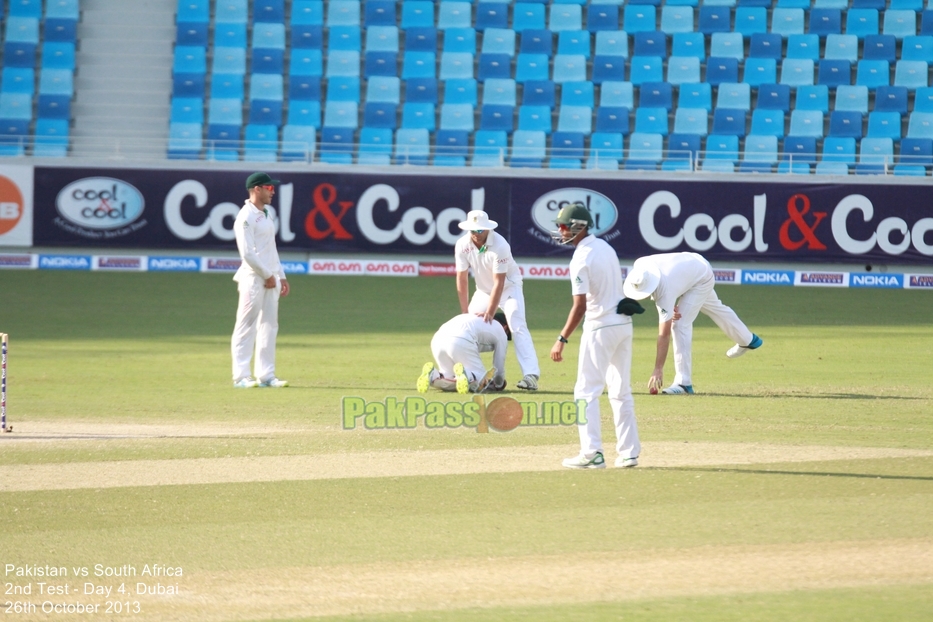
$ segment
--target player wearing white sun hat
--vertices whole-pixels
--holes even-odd
[[[663,386],[663,370],[672,336],[675,374],[672,385],[662,390],[663,394],[693,394],[692,377],[692,341],[693,323],[700,312],[711,318],[716,324],[736,344],[725,353],[729,358],[736,358],[762,345],[762,339],[751,332],[730,307],[720,301],[714,289],[715,281],[713,270],[706,259],[695,253],[682,252],[647,256],[637,259],[624,284],[624,292],[627,297],[638,300],[650,297],[656,304],[659,316],[659,330],[655,368],[647,386],[653,394]]]
[[[472,210],[458,227],[468,233],[457,240],[455,247],[456,284],[461,312],[481,316],[486,323],[492,322],[497,309],[502,308],[511,331],[516,355],[523,377],[516,385],[520,389],[537,390],[540,370],[536,353],[525,318],[525,306],[521,273],[512,256],[510,246],[503,236],[494,231],[498,225],[483,210]],[[476,290],[470,299],[468,274],[471,269],[474,277]]]

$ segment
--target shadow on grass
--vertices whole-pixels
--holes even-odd
[[[766,475],[821,477],[892,480],[925,481],[933,481],[933,476],[917,476],[851,473],[827,472],[774,470],[758,469],[703,467],[646,467],[646,469],[662,471],[700,472],[715,473],[732,473]]]

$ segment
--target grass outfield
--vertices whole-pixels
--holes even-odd
[[[10,333],[9,417],[15,431],[0,438],[0,568],[6,569],[4,601],[26,607],[15,619],[109,619],[129,615],[104,609],[128,602],[138,620],[618,620],[925,620],[933,609],[933,389],[930,381],[933,322],[927,291],[721,286],[718,293],[765,341],[764,348],[735,361],[723,356],[730,343],[704,315],[695,325],[695,397],[648,396],[645,386],[653,365],[657,316],[653,309],[635,318],[633,381],[643,453],[637,470],[561,471],[560,460],[578,449],[576,429],[562,426],[521,427],[510,433],[477,434],[470,428],[384,430],[342,429],[341,398],[352,395],[370,402],[411,396],[434,330],[458,311],[453,279],[295,276],[292,295],[281,302],[276,373],[293,384],[289,389],[237,391],[230,387],[229,338],[237,302],[230,275],[0,271],[0,331]],[[570,308],[569,282],[529,281],[525,286],[529,320],[543,370],[538,394],[511,392],[520,375],[513,352],[508,356],[509,395],[525,402],[571,399],[579,332],[559,365],[546,356]],[[181,576],[94,577],[97,563],[104,569],[183,568]],[[17,577],[15,567],[48,565],[69,569],[66,578]],[[610,465],[615,447],[604,398],[604,438]],[[69,586],[68,594],[38,594],[40,582]],[[464,402],[463,397],[430,392],[430,401]],[[76,603],[99,608],[95,615],[67,612]],[[63,604],[65,613],[41,611],[42,603]]]

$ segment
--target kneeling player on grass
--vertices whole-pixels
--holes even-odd
[[[708,261],[696,253],[682,252],[647,256],[637,259],[623,286],[625,295],[630,298],[640,300],[650,297],[656,304],[659,316],[659,332],[657,343],[655,368],[648,384],[649,392],[673,395],[693,394],[692,375],[692,342],[693,324],[700,311],[708,316],[736,344],[725,353],[728,358],[736,358],[762,346],[763,340],[749,330],[732,309],[721,302],[714,289],[715,281],[714,273]],[[671,340],[673,344],[675,374],[672,385],[663,389],[663,370]]]
[[[425,364],[416,385],[418,392],[425,393],[430,385],[441,390],[461,393],[493,391],[501,391],[506,387],[505,364],[507,344],[511,337],[504,313],[497,312],[492,323],[486,323],[482,317],[467,313],[456,316],[441,326],[432,338],[431,347],[436,364],[429,362]],[[493,351],[493,367],[487,371],[479,353]]]

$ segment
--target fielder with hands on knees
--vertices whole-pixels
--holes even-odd
[[[537,391],[540,372],[536,351],[526,323],[522,275],[512,256],[510,246],[504,237],[493,231],[499,225],[482,210],[472,210],[467,215],[466,220],[458,224],[460,229],[469,232],[457,240],[455,247],[456,284],[461,312],[481,316],[486,323],[492,323],[497,310],[501,307],[511,331],[516,355],[523,377],[515,386],[520,389]],[[472,270],[477,289],[470,300],[468,274]]]
[[[268,210],[278,182],[262,171],[247,177],[246,186],[249,197],[235,219],[234,230],[237,246],[242,262],[233,279],[238,285],[238,305],[236,321],[231,342],[234,388],[252,388],[257,387],[282,388],[288,386],[288,382],[275,377],[275,349],[278,326],[278,299],[288,295],[290,288],[276,248],[276,226]],[[250,372],[250,362],[255,350],[255,377]]]
[[[636,301],[623,298],[621,270],[617,254],[609,244],[588,231],[593,225],[592,216],[581,202],[560,209],[556,221],[560,231],[553,236],[563,244],[575,246],[570,268],[573,303],[566,322],[550,352],[551,359],[556,362],[563,362],[563,350],[577,326],[583,322],[574,399],[586,401],[586,422],[578,425],[581,450],[579,455],[562,461],[564,467],[579,469],[600,469],[606,466],[603,454],[599,400],[604,388],[608,388],[608,394],[617,436],[617,467],[636,467],[641,448],[638,433],[630,382],[633,331],[631,314],[645,311]]]
[[[696,253],[683,252],[651,255],[637,259],[624,284],[625,295],[638,301],[649,297],[655,301],[659,316],[659,327],[655,366],[648,383],[649,392],[675,395],[695,394],[692,379],[692,344],[693,324],[700,311],[708,316],[736,344],[725,353],[728,358],[736,358],[762,346],[763,340],[749,330],[732,309],[721,302],[714,289],[715,275],[708,261]],[[672,385],[663,389],[663,370],[672,339],[673,345],[675,374]]]

